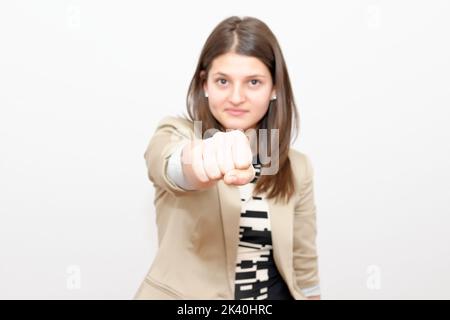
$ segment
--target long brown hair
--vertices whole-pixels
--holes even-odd
[[[255,17],[243,17],[231,16],[218,24],[207,39],[201,52],[195,72],[189,86],[186,102],[188,115],[191,121],[202,121],[202,136],[207,129],[226,130],[214,117],[210,111],[208,101],[203,92],[203,85],[206,80],[213,60],[222,54],[233,53],[258,58],[270,70],[273,83],[276,88],[276,100],[271,100],[268,110],[257,126],[257,132],[261,129],[266,129],[268,133],[268,140],[272,129],[278,129],[279,135],[278,156],[272,157],[269,149],[270,159],[275,158],[278,162],[278,172],[274,175],[261,175],[255,186],[254,193],[266,192],[268,198],[273,198],[277,201],[283,199],[287,202],[294,193],[294,178],[288,155],[292,136],[291,132],[295,133],[293,141],[297,138],[299,125],[299,118],[285,61],[276,37],[265,23]],[[271,146],[269,140],[266,145]]]

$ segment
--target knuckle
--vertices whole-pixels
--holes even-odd
[[[197,165],[193,167],[193,170],[196,177],[199,181],[203,182],[203,183],[208,181],[208,178],[204,175],[202,171],[199,167],[198,165]]]

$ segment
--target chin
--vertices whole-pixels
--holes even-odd
[[[250,126],[249,125],[247,122],[248,121],[244,121],[237,119],[223,119],[225,120],[221,121],[222,125],[227,129],[244,129]]]

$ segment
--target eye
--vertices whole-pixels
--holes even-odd
[[[228,80],[221,78],[220,78],[215,81],[220,83],[219,84],[223,85],[227,83],[221,82],[222,80],[226,82]]]
[[[250,81],[253,85],[255,85],[260,83],[262,82],[256,79],[254,79]],[[257,83],[254,83],[255,80]]]

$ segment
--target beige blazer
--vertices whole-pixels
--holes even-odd
[[[234,299],[235,266],[239,236],[239,228],[241,204],[239,190],[236,186],[229,186],[221,180],[213,187],[206,190],[187,191],[177,186],[167,177],[166,172],[169,157],[179,144],[194,137],[193,122],[181,117],[168,116],[161,120],[144,154],[148,171],[148,177],[154,185],[155,191],[154,203],[156,212],[156,222],[158,230],[158,250],[150,269],[144,278],[135,295],[134,299]],[[318,265],[318,257],[316,251],[316,209],[313,190],[313,169],[307,156],[291,148],[289,154],[295,178],[296,193],[287,204],[267,199],[270,214],[273,251],[275,263],[288,288],[295,299],[306,299],[299,288],[309,288],[319,284]]]

